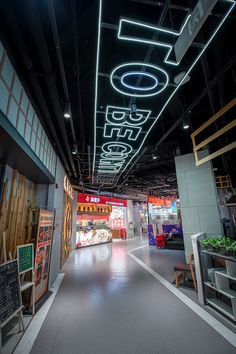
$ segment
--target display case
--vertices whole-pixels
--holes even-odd
[[[127,204],[126,200],[119,199],[96,195],[93,195],[78,193],[77,216],[77,239],[76,246],[77,248],[111,241],[112,237],[117,238],[125,238],[126,234],[126,221],[127,215],[126,210]]]
[[[82,214],[78,216],[77,220],[76,241],[76,248],[93,245],[106,242],[110,242],[112,239],[112,234],[109,225],[109,215]]]
[[[203,281],[204,285],[205,295],[205,303],[211,306],[225,316],[226,316],[236,323],[236,258],[222,255],[218,253],[210,252],[205,250],[201,250],[202,260]]]

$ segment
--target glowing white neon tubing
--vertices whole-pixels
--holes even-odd
[[[124,95],[134,97],[150,97],[161,93],[167,86],[169,82],[169,77],[167,72],[163,69],[155,65],[151,64],[136,62],[138,63],[132,62],[130,63],[128,63],[122,64],[116,67],[113,70],[110,76],[110,80],[111,84],[115,90]],[[153,93],[146,94],[128,93],[117,88],[112,77],[117,74],[114,73],[121,68],[123,68],[132,66],[136,66],[138,65],[148,67],[154,69],[163,73],[166,78],[166,81],[164,85],[157,91]],[[142,73],[141,71],[140,74]]]
[[[93,166],[92,171],[93,169],[92,178],[93,180],[95,166],[96,154],[96,136],[97,116],[97,103],[98,83],[98,69],[99,65],[100,47],[101,27],[102,7],[102,0],[100,0],[99,3],[99,10],[98,27],[98,31],[97,48],[96,63],[95,82],[95,93],[94,112],[94,141]]]
[[[105,124],[103,137],[114,138],[113,134],[115,130],[117,133],[116,135],[118,138],[123,137],[123,138],[127,136],[127,139],[131,141],[136,141],[142,129],[141,127],[130,126],[126,125],[120,125],[120,127],[117,127],[110,124]],[[110,133],[108,130],[110,126]],[[131,136],[133,135],[134,137]]]
[[[105,153],[111,153],[115,155],[113,156],[118,156],[127,157],[133,150],[132,146],[126,143],[122,142],[112,141],[110,141],[102,145],[102,151]],[[112,151],[110,147],[110,146],[114,146],[116,148],[118,147],[125,148],[125,151]],[[105,150],[105,147],[108,146],[108,150]]]
[[[126,87],[134,90],[147,91],[148,91],[152,90],[156,88],[158,84],[158,81],[156,77],[155,76],[148,73],[135,71],[133,72],[127,73],[122,75],[121,79],[121,83]],[[134,86],[126,84],[124,80],[127,76],[131,76],[132,75],[140,75],[149,77],[153,79],[154,80],[154,84],[152,86],[148,87],[142,87]]]
[[[154,125],[155,125],[157,121],[160,117],[168,104],[172,98],[178,90],[181,85],[181,84],[189,74],[194,67],[213,39],[231,12],[236,4],[236,2],[232,0],[224,0],[232,4],[230,8],[225,15],[220,23],[215,30],[210,38],[207,42],[205,46],[196,58],[192,65],[190,67],[185,74],[180,82],[170,96],[163,106],[156,119],[151,126],[148,131],[139,148],[129,161],[125,167],[122,172],[124,172],[128,167],[137,154],[138,154],[147,138]]]
[[[133,126],[139,126],[144,124],[148,119],[152,111],[148,110],[138,109],[136,113],[136,117],[134,118],[133,118],[130,112],[130,108],[121,107],[115,106],[107,106],[106,109],[105,120],[111,124],[120,126],[122,124],[127,124]],[[120,121],[125,118],[125,114],[124,111],[126,112],[129,117],[129,121],[135,122],[131,124],[127,119],[125,122],[121,123]],[[118,113],[124,113],[124,115],[120,118],[118,118],[114,115]],[[112,121],[108,118],[109,114],[112,114],[113,120]],[[111,110],[113,112],[108,112]],[[120,122],[115,122],[117,120]]]
[[[202,55],[208,47],[212,40],[215,36],[226,20],[228,16],[232,11],[235,6],[235,1],[231,0],[224,0],[227,2],[232,4],[231,6],[214,32],[207,42],[205,46],[196,58],[191,66],[182,79],[163,106],[161,110],[154,121],[153,122],[148,131],[139,148],[129,161],[125,167],[123,171],[124,172],[141,149],[149,134],[156,122],[160,117],[171,99],[178,90],[181,85],[181,84],[189,74],[196,64]],[[97,87],[98,67],[98,57],[100,45],[100,31],[101,25],[100,27],[101,21],[101,6],[102,0],[100,0],[99,24],[99,34],[98,36],[99,40],[97,54],[96,78],[96,80],[95,101],[97,102]],[[96,113],[97,105],[95,105],[95,115],[94,113],[95,119],[95,126],[94,133],[95,137],[94,150],[93,173],[94,173],[95,166],[96,152]]]
[[[124,23],[128,23],[147,29],[152,29],[152,30],[170,34],[175,36],[179,36],[183,31],[191,15],[188,15],[185,20],[180,30],[180,31],[166,29],[162,27],[149,25],[141,22],[139,21],[135,21],[122,18],[119,23],[118,34],[118,38],[124,40],[138,42],[147,44],[151,44],[157,46],[163,47],[168,49],[167,54],[164,60],[165,64],[175,65],[175,66],[179,65],[179,62],[175,62],[170,60],[168,60],[169,56],[173,49],[174,45],[153,40],[144,40],[136,37],[121,35],[121,30],[123,22]]]

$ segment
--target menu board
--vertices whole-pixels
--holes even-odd
[[[89,246],[102,243],[109,242],[112,240],[112,235],[111,230],[107,229],[96,229],[98,230],[91,229],[91,230],[76,231],[76,248],[84,247],[85,246]]]
[[[17,247],[17,255],[19,271],[19,274],[26,272],[33,269],[33,244],[25,244],[27,245],[22,245]]]
[[[19,279],[18,270],[18,264],[17,260],[14,260],[0,265],[0,322],[1,324],[21,308],[21,299]]]
[[[49,269],[50,267],[51,249],[53,233],[54,217],[54,212],[40,209],[39,214],[37,234],[37,239],[35,259],[35,302],[37,302],[43,295],[47,290],[48,286]]]
[[[126,208],[122,207],[113,206],[112,209],[112,211],[110,215],[109,226],[113,229],[120,229],[125,227],[125,220]]]

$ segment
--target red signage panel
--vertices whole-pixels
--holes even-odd
[[[148,202],[154,204],[158,205],[159,206],[171,206],[172,203],[170,199],[157,198],[157,197],[148,196]]]
[[[78,193],[78,202],[81,203],[90,203],[108,205],[121,206],[126,207],[127,205],[127,201],[125,200],[115,198],[111,198],[102,196],[97,196],[88,194]]]

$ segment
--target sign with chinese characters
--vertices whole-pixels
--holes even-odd
[[[39,214],[37,232],[36,252],[35,257],[35,303],[39,300],[47,290],[48,286],[48,281],[50,268],[51,250],[53,234],[54,214],[53,212],[48,210],[40,209]]]
[[[174,49],[177,62],[181,61],[181,60],[191,44],[193,40],[202,26],[204,22],[209,15],[215,5],[217,1],[218,0],[199,0],[195,6],[190,17],[187,25],[184,29],[182,33],[179,37],[175,45]]]
[[[88,194],[78,193],[78,203],[91,203],[107,205],[122,206],[126,207],[127,205],[127,201],[125,200],[120,199],[112,198],[101,196],[96,196]]]
[[[67,176],[65,174],[64,181],[64,190],[71,199],[75,198],[74,197],[74,192],[71,184]]]
[[[17,260],[14,260],[0,265],[0,325],[12,316],[18,310],[20,310],[22,304],[21,301],[20,285],[19,281],[18,264]]]
[[[137,155],[143,147],[148,136],[154,126],[162,115],[171,99],[175,96],[181,85],[197,63],[235,6],[235,1],[229,0],[216,1],[212,0],[198,0],[191,13],[179,9],[178,20],[174,22],[174,28],[156,26],[154,15],[147,23],[147,17],[143,23],[141,18],[137,19],[137,7],[142,6],[135,2],[130,2],[129,6],[124,6],[124,0],[117,2],[118,11],[112,12],[112,25],[108,24],[110,1],[106,0],[99,0],[98,34],[94,118],[94,142],[93,179],[98,182],[111,183],[116,183],[120,176],[132,163]],[[192,45],[193,41],[202,30],[204,41],[199,45]],[[174,84],[174,77],[181,72],[186,72],[178,84]],[[152,46],[152,54],[148,62],[143,60],[150,46]],[[211,11],[216,11],[220,15],[214,17],[214,21],[210,18]],[[107,60],[109,48],[112,60]],[[124,55],[129,53],[128,59]],[[117,48],[117,53],[113,53]]]
[[[33,262],[34,258],[33,249],[33,244],[27,244],[23,245],[17,246],[17,255],[19,271],[19,274],[26,272],[33,269]]]
[[[173,202],[169,199],[158,198],[156,197],[148,196],[148,203],[150,203],[160,206],[167,206],[171,207],[172,203]]]

